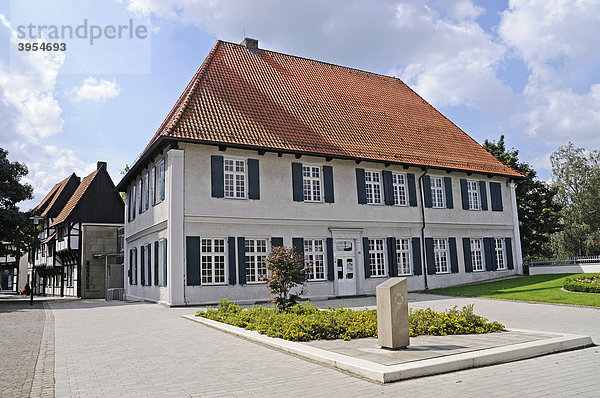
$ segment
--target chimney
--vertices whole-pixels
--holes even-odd
[[[103,167],[104,167],[105,170],[107,168],[107,164],[106,162],[98,161],[97,164],[97,170],[98,170]]]
[[[256,39],[248,38],[246,37],[240,44],[244,46],[246,49],[253,50],[258,50],[258,40]]]

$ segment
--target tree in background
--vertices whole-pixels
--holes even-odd
[[[503,134],[497,142],[486,140],[482,146],[504,164],[518,171],[528,178],[515,180],[516,186],[517,208],[519,219],[519,223],[523,256],[524,260],[539,258],[548,258],[552,256],[551,236],[561,229],[560,216],[562,207],[556,197],[559,190],[536,178],[537,173],[528,163],[519,161],[519,151],[514,149],[506,150]]]
[[[569,144],[562,146],[551,155],[551,159],[553,174],[553,181],[558,191],[558,200],[563,205],[562,220],[563,230],[553,236],[553,246],[557,256],[564,257],[594,255],[600,254],[600,150],[587,151],[582,148],[576,148],[570,141]]]

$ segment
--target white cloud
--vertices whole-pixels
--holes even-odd
[[[118,96],[120,92],[120,88],[114,80],[111,82],[103,79],[99,80],[93,77],[89,77],[84,80],[82,85],[73,90],[74,96],[73,100],[76,101],[89,100],[98,101],[110,99]]]

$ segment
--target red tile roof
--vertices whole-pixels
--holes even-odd
[[[70,176],[63,180],[53,186],[53,187],[36,207],[32,210],[34,213],[38,211],[44,211],[40,216],[44,216],[45,214],[54,202],[68,181]]]
[[[59,214],[51,225],[51,227],[55,226],[65,221],[79,202],[94,179],[98,173],[99,170],[97,170],[84,178],[83,178],[79,185],[65,206]]]
[[[206,143],[255,147],[273,150],[291,151],[360,159],[472,171],[520,177],[518,172],[504,165],[402,82],[400,79],[265,50],[250,50],[241,45],[218,41],[173,108],[151,141],[146,150],[161,136],[192,140]]]

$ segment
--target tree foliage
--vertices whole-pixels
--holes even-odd
[[[262,277],[267,283],[269,294],[274,296],[270,301],[274,303],[279,311],[285,311],[298,302],[299,297],[303,292],[302,288],[297,294],[290,294],[291,290],[298,286],[303,286],[306,279],[306,271],[304,265],[302,256],[297,253],[294,248],[287,249],[283,246],[274,246],[265,261],[268,274]]]
[[[506,165],[518,171],[528,178],[516,181],[517,212],[518,211],[522,250],[524,259],[541,258],[547,258],[552,256],[551,236],[561,229],[560,216],[562,207],[557,198],[558,189],[549,185],[545,182],[537,179],[537,173],[528,163],[519,161],[519,151],[514,149],[508,150],[505,145],[503,134],[497,142],[485,140],[483,147],[500,161]]]

